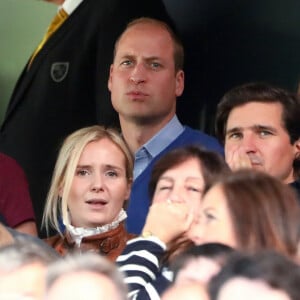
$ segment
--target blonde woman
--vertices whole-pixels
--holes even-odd
[[[126,243],[132,236],[126,232],[124,225],[126,213],[123,209],[125,201],[129,198],[132,180],[133,164],[131,155],[124,141],[116,131],[99,126],[91,126],[76,131],[66,138],[60,150],[55,167],[49,192],[47,198],[43,218],[43,223],[48,233],[51,226],[59,233],[45,240],[62,256],[71,251],[93,251],[107,256],[113,262],[123,249]]]

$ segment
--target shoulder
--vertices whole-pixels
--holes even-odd
[[[1,152],[0,153],[0,162],[2,167],[7,167],[12,168],[18,170],[22,170],[22,169],[15,159]]]
[[[63,238],[58,234],[55,235],[44,239],[43,240],[44,242],[50,246],[54,248],[59,244],[61,244],[63,242]]]
[[[199,130],[193,129],[187,126],[185,126],[183,133],[173,142],[178,145],[175,146],[183,146],[191,144],[193,144],[201,146],[207,149],[208,150],[216,151],[222,154],[223,154],[223,148],[216,138],[203,132]]]

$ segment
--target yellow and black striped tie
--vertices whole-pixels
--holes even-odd
[[[42,48],[51,35],[55,32],[66,19],[68,16],[68,15],[62,7],[57,13],[53,19],[46,32],[42,40],[38,46],[33,53],[30,59],[29,66],[29,68],[34,59],[38,53]]]

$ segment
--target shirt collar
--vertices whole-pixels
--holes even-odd
[[[74,10],[78,7],[80,3],[84,1],[85,0],[65,0],[63,4],[59,7],[60,8],[58,9],[63,8],[68,15],[71,15]]]
[[[152,158],[155,157],[163,150],[172,142],[184,131],[184,127],[183,126],[178,119],[176,115],[174,115],[174,117],[155,135],[146,143],[142,147],[150,154]]]

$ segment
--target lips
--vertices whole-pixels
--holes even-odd
[[[97,205],[101,206],[99,205],[103,206],[107,204],[108,202],[102,199],[91,199],[84,202],[88,203],[87,204],[93,205]]]
[[[126,95],[131,97],[138,98],[143,98],[148,96],[149,95],[145,93],[137,90],[134,90],[127,92]]]

